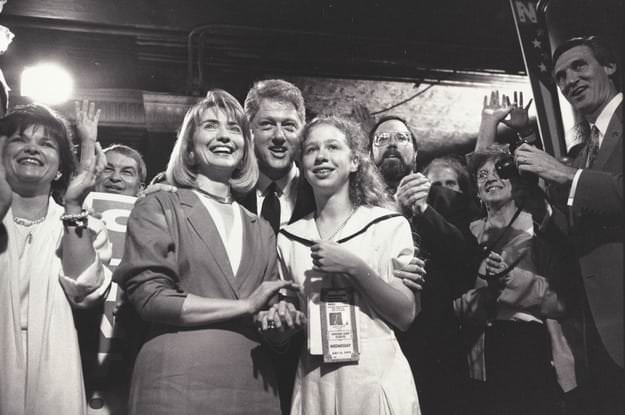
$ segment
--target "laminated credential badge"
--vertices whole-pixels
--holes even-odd
[[[322,288],[320,306],[322,349],[325,363],[354,362],[359,360],[359,342],[356,317],[355,294],[353,288]]]

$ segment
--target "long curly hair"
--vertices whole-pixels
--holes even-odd
[[[354,206],[375,206],[395,209],[393,204],[386,192],[384,183],[376,167],[375,167],[368,154],[368,140],[362,128],[356,123],[345,118],[337,116],[322,116],[314,119],[304,126],[301,132],[300,144],[302,148],[309,137],[312,130],[317,127],[323,125],[329,125],[335,127],[345,135],[347,143],[352,153],[356,158],[358,162],[358,169],[354,172],[350,173],[349,180],[349,197]],[[303,154],[302,150],[299,154]]]

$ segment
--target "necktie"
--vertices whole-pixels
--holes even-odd
[[[591,129],[590,140],[588,144],[588,150],[587,155],[586,168],[591,168],[599,150],[599,145],[600,131],[594,124]]]
[[[265,197],[263,201],[261,212],[261,216],[269,222],[273,229],[276,234],[279,230],[280,224],[280,204],[279,199],[277,195],[277,186],[275,182],[272,182],[268,188],[266,192]]]

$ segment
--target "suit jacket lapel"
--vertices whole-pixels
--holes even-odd
[[[238,200],[240,204],[251,212],[256,214],[258,213],[257,202],[256,192],[256,188],[252,189],[252,190],[242,197],[238,199]]]
[[[312,188],[301,174],[298,180],[297,189],[297,195],[292,215],[289,223],[292,223],[304,217],[310,213],[314,211],[315,206],[314,201],[314,197]]]
[[[598,170],[602,170],[608,160],[614,153],[620,139],[622,139],[622,104],[620,104],[613,115],[608,127],[599,151],[593,165],[593,169]],[[616,156],[620,157],[623,155],[619,154]]]
[[[206,246],[206,250],[213,258],[224,278],[228,283],[238,298],[238,290],[236,289],[235,280],[227,253],[216,226],[212,218],[197,196],[190,190],[179,189],[182,204],[187,213],[187,219],[193,229]]]

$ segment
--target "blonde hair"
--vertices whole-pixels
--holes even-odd
[[[251,190],[256,184],[259,174],[258,165],[254,154],[251,133],[248,120],[241,105],[232,95],[222,89],[208,90],[206,97],[189,109],[185,116],[180,129],[166,169],[166,176],[169,183],[182,187],[195,187],[197,174],[191,154],[193,136],[198,125],[201,120],[201,116],[205,110],[215,107],[225,112],[229,119],[234,120],[242,130],[245,145],[243,156],[239,165],[234,171],[229,182],[233,191],[243,194]]]

